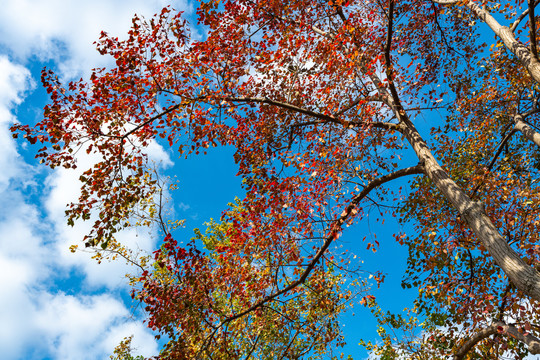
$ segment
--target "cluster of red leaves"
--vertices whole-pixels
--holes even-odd
[[[258,253],[248,249],[243,252],[232,244],[234,238],[229,233],[233,228],[230,224],[220,225],[211,223],[211,235],[201,236],[206,248],[204,252],[198,250],[193,241],[182,247],[168,234],[160,249],[154,252],[154,261],[151,269],[144,271],[135,281],[138,285],[133,289],[132,297],[146,304],[145,310],[148,314],[148,327],[166,336],[168,340],[160,355],[160,359],[185,359],[209,356],[218,359],[243,358],[250,355],[262,358],[272,358],[284,355],[292,356],[310,353],[324,354],[330,344],[343,345],[339,327],[336,320],[350,294],[340,294],[340,278],[331,270],[316,270],[305,288],[298,287],[279,302],[270,302],[242,315],[245,309],[250,307],[254,301],[260,301],[275,289],[276,278],[271,273],[271,259],[260,258]],[[256,348],[257,341],[266,345]]]

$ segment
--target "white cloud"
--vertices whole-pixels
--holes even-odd
[[[6,57],[0,55],[0,155],[0,170],[0,191],[5,190],[11,179],[22,174],[21,170],[25,167],[21,162],[8,128],[14,120],[14,116],[12,113],[12,108],[20,104],[22,101],[26,92],[34,88],[34,83],[29,72],[25,67],[11,63]]]
[[[63,265],[78,268],[85,274],[88,285],[94,288],[105,286],[111,289],[126,285],[125,274],[134,271],[133,267],[121,260],[109,262],[105,261],[98,265],[87,252],[77,251],[74,255],[69,249],[70,245],[82,245],[81,241],[85,235],[89,233],[94,219],[84,222],[79,220],[73,227],[67,226],[65,215],[66,205],[77,200],[80,194],[81,183],[79,179],[82,172],[92,167],[100,158],[93,154],[87,155],[85,151],[80,151],[77,160],[77,170],[58,168],[49,175],[46,182],[49,193],[45,201],[48,219],[57,233],[56,242],[56,251]],[[156,240],[155,234],[145,227],[141,229],[128,229],[117,234],[118,241],[134,250],[140,250],[150,253],[155,249]],[[172,165],[170,157],[160,145],[153,140],[147,150],[149,160],[162,168]]]
[[[23,66],[12,63],[6,56],[0,56],[0,104],[2,107],[2,111],[8,111],[7,107],[10,107],[14,105],[18,105],[23,101],[25,92],[34,88],[36,86],[31,78],[30,71]],[[6,119],[3,116],[2,119]]]
[[[37,173],[18,152],[8,128],[16,119],[14,113],[28,92],[34,88],[29,70],[0,55],[0,165],[2,169],[0,176],[0,286],[2,292],[0,299],[0,340],[1,358],[7,360],[51,357],[55,359],[106,359],[117,343],[125,336],[135,334],[133,342],[139,349],[138,353],[149,356],[157,354],[157,345],[152,335],[140,320],[132,320],[128,309],[121,301],[105,295],[89,291],[89,286],[74,283],[79,279],[71,277],[77,259],[71,254],[67,257],[66,237],[61,236],[66,228],[62,214],[68,196],[76,191],[77,183],[73,181],[73,174],[64,174],[58,171],[50,176],[65,180],[55,184],[56,205],[52,207],[49,219],[45,221],[39,203],[30,203],[29,195],[35,193],[36,189],[34,177]],[[88,283],[112,288],[126,282],[121,277],[126,271],[125,265],[117,264],[115,273],[106,264],[98,265],[93,261],[91,266],[79,266]],[[79,287],[85,290],[85,294],[68,295],[58,290],[55,281],[60,280],[74,284],[74,288],[66,287],[66,291],[74,292]],[[145,237],[145,246],[150,246],[149,237]],[[52,195],[42,194],[47,200]],[[41,191],[51,188],[41,187]],[[156,154],[162,154],[157,148]],[[87,255],[85,261],[90,262]]]
[[[97,0],[90,2],[63,0],[0,0],[0,141],[0,287],[3,295],[0,299],[0,345],[2,359],[26,359],[50,357],[57,359],[105,359],[125,336],[135,335],[132,343],[138,354],[149,356],[157,354],[157,343],[140,319],[131,319],[129,310],[122,301],[95,291],[105,286],[112,295],[127,282],[123,276],[130,269],[120,261],[98,265],[87,253],[73,254],[68,251],[68,246],[79,241],[88,230],[89,224],[79,224],[74,228],[66,227],[64,215],[65,205],[77,198],[80,186],[78,171],[56,170],[48,175],[46,186],[37,187],[35,177],[38,171],[30,166],[18,152],[8,128],[16,119],[17,107],[23,103],[26,95],[36,87],[37,79],[33,79],[27,66],[37,60],[37,67],[41,67],[44,61],[52,61],[62,77],[69,78],[87,75],[92,68],[106,66],[110,60],[99,55],[93,45],[102,30],[120,37],[128,31],[134,13],[150,17],[170,2],[165,0]],[[121,241],[149,251],[154,245],[155,239],[145,233],[137,233],[133,230],[120,234]],[[154,143],[148,149],[149,156],[163,167],[171,166],[172,162],[162,147]],[[89,156],[80,159],[80,169],[85,169],[96,160]],[[35,195],[36,191],[42,191],[37,198],[45,203],[30,203],[29,194]],[[185,2],[181,0],[172,5],[178,10],[187,10]],[[74,288],[54,284],[59,279],[64,283],[74,284]],[[83,279],[70,277],[76,268]],[[84,293],[76,293],[79,287]]]
[[[172,167],[173,163],[168,153],[164,150],[163,146],[159,145],[156,141],[151,141],[145,150],[146,154],[147,154],[150,161],[156,163],[160,167],[165,168]]]
[[[42,272],[29,265],[34,261],[38,264],[42,263],[43,258],[39,256],[40,239],[33,234],[31,224],[36,221],[37,214],[33,208],[25,204],[22,194],[18,191],[14,191],[10,185],[15,179],[23,176],[23,164],[8,130],[9,125],[14,119],[12,112],[13,107],[21,103],[25,92],[33,87],[29,72],[26,68],[11,63],[6,57],[0,56],[0,166],[2,170],[0,174],[0,197],[3,203],[0,207],[0,287],[4,296],[0,296],[0,317],[2,325],[0,329],[0,346],[3,350],[3,357],[12,358],[21,349],[25,341],[25,336],[19,336],[25,332],[28,319],[28,311],[33,305],[26,295],[28,285],[41,279]]]
[[[103,343],[106,349],[114,348],[127,336],[133,335],[131,346],[134,354],[146,356],[156,355],[158,351],[157,349],[157,345],[154,339],[142,325],[140,322],[128,322],[111,328],[108,330],[107,339]]]
[[[186,211],[190,209],[190,205],[188,204],[186,204],[182,202],[181,201],[178,205],[178,208],[182,211]]]
[[[106,65],[109,60],[102,57],[95,50],[93,42],[97,40],[102,30],[120,37],[127,32],[131,24],[131,19],[135,13],[149,17],[171,2],[164,0],[118,0],[114,1],[106,0],[82,1],[60,0],[0,0],[1,9],[0,16],[0,45],[4,46],[15,58],[23,62],[34,56],[41,60],[48,60],[61,61],[60,68],[63,75],[69,78],[86,74],[93,68]],[[177,1],[172,4],[179,10],[186,10],[188,5],[183,1]]]
[[[157,347],[155,342],[146,331],[142,329],[143,325],[124,321],[129,314],[123,303],[122,303],[108,295],[77,297],[61,294],[53,296],[44,293],[40,300],[42,309],[37,315],[35,321],[42,336],[42,341],[48,352],[57,360],[70,359],[102,359],[111,354],[113,349],[124,336],[135,335],[134,339],[137,341],[141,338],[146,341],[146,346],[138,348],[138,354],[149,356],[157,354]]]

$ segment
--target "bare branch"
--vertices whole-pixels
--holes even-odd
[[[520,23],[529,13],[530,8],[527,8],[512,24],[509,29],[513,32],[515,32]],[[536,7],[540,2],[540,0],[536,0],[534,3],[534,7]]]
[[[536,38],[536,22],[535,18],[534,9],[536,5],[532,0],[528,0],[529,18],[529,34],[531,51],[533,56],[537,59],[538,59],[537,41]]]

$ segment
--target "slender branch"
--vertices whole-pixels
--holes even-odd
[[[177,104],[172,106],[168,108],[164,111],[152,117],[147,120],[121,136],[121,138],[126,138],[143,127],[164,116],[176,110],[182,106],[182,105],[183,104],[179,103]]]
[[[275,106],[300,113],[323,120],[331,122],[338,124],[342,124],[344,123],[334,116],[317,112],[303,108],[285,102],[259,97],[225,97],[224,100],[231,102],[261,103]]]
[[[393,31],[394,0],[388,0],[389,2],[388,27],[387,25],[387,40],[385,46],[385,55],[386,74],[389,88],[391,96],[389,103],[392,109],[400,121],[404,117],[405,113],[404,109],[401,103],[400,98],[393,80],[393,67],[391,61],[391,57],[390,53],[393,33]]]
[[[119,136],[117,135],[112,135],[103,133],[99,131],[98,135],[117,139],[125,139],[130,135],[139,130],[145,126],[150,124],[154,121],[176,110],[182,106],[184,104],[180,103],[179,103],[172,106],[171,106],[162,112],[148,119],[142,123],[138,125],[124,134]]]
[[[385,47],[385,56],[386,70],[386,74],[390,82],[394,81],[393,80],[393,71],[390,54],[393,32],[393,26],[394,4],[394,0],[388,0],[389,4],[388,16],[387,37]]]
[[[291,323],[295,321],[290,318],[290,317],[285,314],[284,314],[278,310],[273,308],[269,306],[263,305],[262,307],[266,309],[270,310],[276,313],[282,317],[286,319],[287,319],[287,321],[291,322]]]
[[[343,114],[356,106],[363,100],[370,102],[372,101],[381,102],[383,101],[382,97],[378,95],[374,95],[376,96],[363,97],[365,96],[360,96],[355,100],[340,110],[334,115],[339,116]]]
[[[261,97],[225,97],[224,100],[231,102],[259,103],[266,104],[290,110],[329,122],[346,126],[352,125],[348,121],[342,120],[335,116],[321,113],[310,110],[293,105],[288,103]],[[375,127],[396,130],[397,128],[396,124],[381,122],[374,122],[368,124]],[[313,125],[317,122],[312,122]],[[310,123],[303,123],[306,124],[312,124]]]
[[[469,288],[467,294],[469,294],[472,292],[473,288],[473,282],[475,277],[474,270],[474,261],[471,250],[469,249],[467,249],[467,251],[469,258],[470,275],[469,278]]]
[[[529,8],[528,8],[514,21],[510,27],[511,32],[515,32],[521,21],[528,15],[530,10],[530,5]],[[536,7],[540,2],[540,0],[536,0],[533,6]]]
[[[498,309],[499,314],[498,319],[500,321],[502,321],[504,316],[505,309],[508,301],[508,294],[510,291],[512,287],[512,284],[509,282],[505,288],[502,298],[503,299]]]
[[[315,125],[324,124],[325,122],[326,121],[316,120],[314,121],[310,121],[299,123],[291,124],[290,127],[292,128],[308,126]]]
[[[488,166],[487,170],[489,173],[495,164],[495,162],[501,153],[503,148],[510,139],[516,132],[516,130],[512,129],[504,138],[499,145],[499,147],[495,153]]]
[[[260,338],[261,333],[260,331],[257,335],[256,339],[251,348],[245,359],[245,360],[249,360],[249,359],[255,350],[256,348],[256,346]]]
[[[265,14],[273,18],[274,19],[282,21],[291,24],[299,26],[306,26],[303,23],[277,15],[268,11],[263,7],[264,8],[260,8]],[[323,30],[319,28],[314,25],[309,25],[310,28],[316,33],[322,36],[327,36],[334,37]],[[252,1],[247,2],[253,6],[257,5]]]
[[[111,254],[115,254],[123,258],[129,263],[137,267],[142,271],[145,271],[146,269],[145,267],[133,260],[123,253],[117,250],[110,249],[98,250],[94,248],[93,250],[97,252],[101,251],[110,253]],[[90,251],[82,250],[81,251],[89,252]]]
[[[510,131],[501,142],[493,158],[488,166],[487,171],[490,172],[495,163],[498,157],[502,151],[507,142],[509,141],[512,136],[516,131],[515,129],[514,129]]]
[[[486,174],[490,172],[496,161],[498,157],[501,153],[504,147],[509,140],[516,131],[517,130],[513,129],[505,136],[499,145],[499,146],[496,152],[488,166]],[[484,184],[484,180],[476,186],[471,195],[472,200],[475,196],[477,192],[482,186]]]
[[[447,47],[450,51],[453,51],[459,55],[463,57],[463,54],[462,54],[456,50],[449,44],[444,32],[439,22],[438,18],[437,9],[434,3],[432,2],[431,4],[434,11],[434,21],[438,29],[441,34],[441,37]]]
[[[287,354],[299,333],[300,329],[301,328],[298,328],[295,333],[291,340],[289,342],[287,346],[283,352],[279,360],[284,360],[287,355]]]
[[[532,0],[528,0],[529,18],[529,32],[530,46],[532,54],[537,60],[538,58],[537,42],[536,37],[536,23],[534,10],[535,6],[535,4]]]
[[[169,232],[167,228],[167,226],[164,220],[162,215],[163,201],[163,190],[160,186],[159,193],[159,204],[158,217],[160,224],[161,227],[164,234],[168,234]]]

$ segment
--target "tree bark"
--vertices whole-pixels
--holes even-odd
[[[482,202],[473,200],[455,183],[438,163],[417,130],[408,118],[402,115],[401,126],[401,131],[413,148],[420,161],[424,166],[426,174],[438,189],[461,215],[464,221],[468,224],[480,241],[511,281],[520,291],[534,299],[540,301],[540,273],[530,266],[509,246],[507,242],[499,233],[487,215]]]
[[[537,132],[531,127],[523,121],[523,116],[521,115],[517,115],[514,117],[515,127],[514,125],[515,130],[516,130],[522,133],[525,138],[534,143],[538,146],[540,147],[540,134]]]
[[[509,27],[501,25],[484,7],[477,4],[471,0],[466,2],[466,6],[480,19],[485,22],[498,37],[502,40],[505,45],[519,60],[527,69],[533,78],[538,83],[540,83],[540,63],[532,53],[527,46],[516,39],[512,31]],[[433,2],[442,5],[450,5],[458,3],[458,0],[433,0]]]
[[[526,335],[518,330],[519,329],[512,325],[508,325],[501,322],[497,322],[475,333],[458,349],[454,355],[454,360],[463,360],[469,351],[479,342],[492,335],[500,333],[518,340],[526,344],[530,353],[533,354],[540,354],[540,340],[537,338],[529,334]]]
[[[509,28],[498,23],[494,17],[482,7],[472,1],[468,1],[467,6],[475,13],[477,17],[483,20],[503,42],[508,49],[512,52],[527,69],[533,78],[538,83],[540,83],[540,64],[536,58],[531,53],[528,47],[516,39],[513,33]]]

